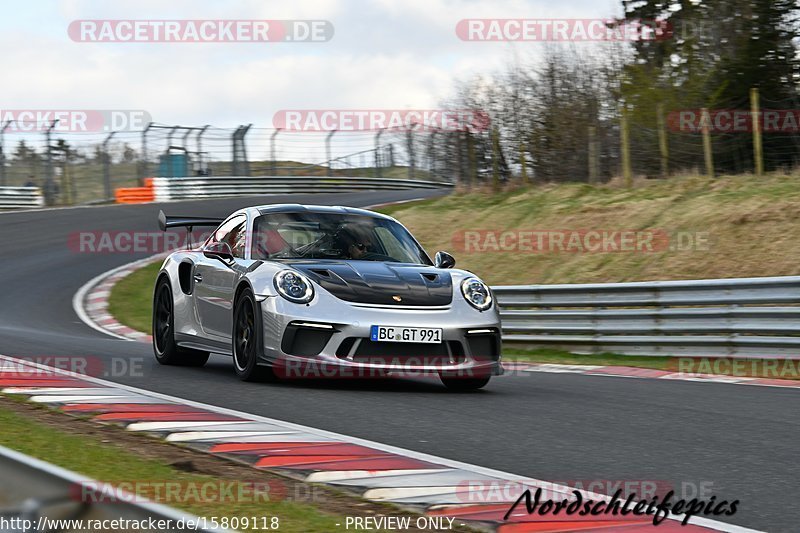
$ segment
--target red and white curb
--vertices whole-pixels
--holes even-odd
[[[533,373],[537,372],[548,373],[565,373],[598,376],[632,378],[659,379],[678,381],[685,381],[759,386],[795,389],[800,389],[800,380],[747,377],[711,374],[679,372],[664,370],[619,366],[580,365],[544,364],[516,362],[504,362],[503,366],[507,373]]]
[[[94,278],[82,286],[73,297],[73,309],[80,319],[90,327],[98,331],[122,340],[130,340],[151,343],[152,339],[151,335],[130,328],[119,322],[108,312],[110,292],[115,284],[135,271],[154,262],[162,261],[168,254],[160,254],[130,263],[106,272]]]
[[[502,532],[624,531],[630,533],[645,531],[684,532],[720,531],[742,533],[755,531],[696,516],[685,526],[680,525],[681,515],[676,515],[655,527],[650,517],[605,515],[584,517],[528,514],[522,504],[507,520],[502,520],[510,506],[519,496],[519,491],[512,494],[502,491],[482,500],[471,500],[470,482],[543,490],[554,498],[571,496],[572,488],[318,429],[169,396],[0,355],[0,390],[5,394],[26,395],[30,401],[51,406],[67,413],[92,417],[95,422],[125,425],[126,429],[160,435],[168,441],[238,461],[291,478],[334,486],[373,501],[391,503],[411,508],[430,516],[453,519],[453,523]],[[608,496],[582,491],[585,498],[609,501]]]

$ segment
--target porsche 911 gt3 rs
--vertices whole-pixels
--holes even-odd
[[[445,385],[456,390],[482,388],[492,376],[502,373],[499,313],[490,288],[472,273],[454,268],[455,260],[445,252],[438,252],[433,261],[409,232],[394,218],[363,209],[289,204],[279,204],[244,208],[223,219],[158,215],[161,229],[207,226],[216,228],[202,244],[172,253],[162,265],[155,285],[153,311],[153,343],[156,359],[162,364],[202,366],[211,353],[232,355],[236,374],[244,381],[276,376],[367,376],[417,373],[438,374]]]

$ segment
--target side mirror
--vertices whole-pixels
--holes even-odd
[[[226,263],[232,262],[234,258],[230,245],[224,242],[214,242],[203,248],[203,253],[205,257],[218,259]]]
[[[434,266],[438,268],[442,268],[446,269],[454,267],[456,263],[455,259],[452,255],[444,251],[440,251],[435,254],[434,262]]]

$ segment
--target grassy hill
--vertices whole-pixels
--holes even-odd
[[[457,266],[474,271],[493,284],[568,283],[788,275],[800,274],[800,173],[769,175],[759,179],[751,175],[719,177],[715,179],[693,176],[637,181],[630,190],[614,183],[595,186],[583,184],[548,185],[507,191],[495,195],[484,192],[461,192],[442,199],[392,206],[382,209],[405,223],[429,251],[448,250],[457,258]],[[623,237],[617,231],[633,237],[634,245],[620,251]],[[608,243],[587,234],[592,231],[606,234]]]

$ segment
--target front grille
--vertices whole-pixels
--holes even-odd
[[[500,350],[500,338],[498,333],[494,332],[493,333],[467,334],[466,338],[471,355],[476,361],[498,361]]]
[[[413,343],[383,342],[377,342],[367,338],[361,338],[352,356],[353,362],[380,364],[407,364],[433,366],[449,365],[459,361],[463,358],[463,349],[459,341],[449,341],[439,344]],[[337,350],[337,355],[341,357],[347,354],[339,355],[341,352]],[[350,339],[346,339],[342,344],[347,344]]]
[[[291,355],[308,357],[317,355],[322,351],[333,334],[333,329],[328,330],[311,327],[305,327],[292,323],[286,329],[281,345],[281,350],[285,353]]]

